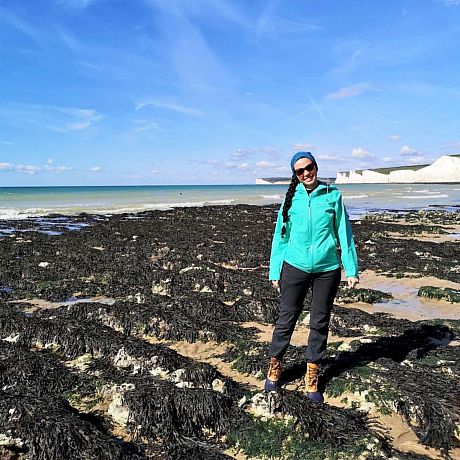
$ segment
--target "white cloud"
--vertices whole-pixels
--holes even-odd
[[[50,158],[49,158],[46,163],[46,164],[50,165],[54,163],[54,160]]]
[[[292,150],[297,151],[305,151],[316,150],[316,147],[311,144],[307,143],[294,143],[292,146]]]
[[[94,172],[95,173],[100,172],[102,171],[102,167],[98,165],[94,166],[90,168],[90,172]]]
[[[158,170],[154,169],[151,171],[151,174],[156,175],[158,175],[162,173]]]
[[[73,168],[68,166],[52,166],[53,160],[49,159],[44,165],[29,165],[4,163],[0,163],[0,171],[8,171],[13,172],[33,175],[33,174],[50,172],[58,174],[74,170]]]
[[[400,153],[404,155],[410,155],[417,154],[417,150],[407,145],[405,145],[400,149]]]
[[[359,148],[353,148],[351,153],[352,157],[357,158],[363,159],[364,158],[372,158],[373,156],[367,151],[361,147],[357,147]]]
[[[354,97],[368,91],[372,90],[373,86],[371,82],[364,82],[340,88],[337,92],[330,93],[325,96],[325,100],[331,101],[334,100],[339,100]]]
[[[71,171],[74,169],[72,167],[64,166],[58,166],[54,168],[54,172],[58,174]]]
[[[226,163],[225,166],[231,169],[235,169],[244,170],[248,169],[250,167],[249,163],[245,162],[241,163]]]
[[[315,155],[315,157],[317,160],[324,161],[339,161],[340,159],[339,157],[335,155],[325,154],[317,154],[319,155]]]
[[[402,138],[398,135],[389,135],[388,138],[389,141],[400,141],[401,139]]]
[[[14,171],[19,173],[23,173],[32,175],[37,173],[41,171],[42,167],[35,165],[15,165],[14,167]]]
[[[392,157],[386,156],[383,159],[383,160],[385,163],[389,163],[394,162],[394,159]]]
[[[291,172],[291,170],[289,166],[281,166],[275,169],[278,171],[284,171]]]

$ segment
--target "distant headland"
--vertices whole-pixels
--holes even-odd
[[[336,178],[325,178],[319,179],[327,182],[334,182],[338,184],[381,183],[460,183],[460,155],[443,155],[431,164],[403,166],[383,168],[344,171],[338,172]],[[281,177],[272,177],[270,178],[256,178],[256,184],[288,184],[291,178]]]

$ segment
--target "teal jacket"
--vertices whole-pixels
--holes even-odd
[[[336,269],[340,267],[340,262],[337,250],[337,244],[340,243],[342,263],[347,277],[358,277],[358,264],[356,250],[348,215],[345,209],[340,191],[334,186],[320,183],[309,195],[302,183],[298,184],[288,213],[289,219],[286,225],[286,231],[283,238],[281,234],[283,225],[282,206],[279,211],[275,230],[272,242],[269,277],[270,280],[279,280],[281,272],[283,261],[299,269],[309,273],[322,272]]]

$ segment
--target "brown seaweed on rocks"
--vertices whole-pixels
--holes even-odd
[[[164,345],[158,344],[150,344],[144,341],[126,336],[106,326],[94,322],[70,320],[60,321],[60,317],[43,318],[32,316],[27,316],[12,308],[0,308],[0,338],[16,342],[21,346],[29,348],[34,347],[55,349],[61,355],[67,359],[74,359],[87,353],[93,356],[104,356],[109,357],[121,367],[131,367],[135,366],[148,369],[153,372],[170,371],[183,367],[190,361]]]
[[[370,335],[379,336],[401,336],[408,330],[419,327],[427,326],[426,330],[432,330],[435,336],[445,335],[451,339],[455,338],[460,333],[460,322],[455,320],[422,320],[414,322],[406,319],[398,319],[393,317],[387,313],[377,312],[372,314],[355,308],[346,307],[342,307],[335,305],[333,311],[330,327],[330,331],[335,335],[343,337],[354,337]],[[430,325],[439,327],[428,328]]]
[[[39,396],[61,395],[66,391],[82,386],[87,387],[87,391],[94,391],[91,384],[91,379],[84,376],[78,375],[72,372],[52,354],[45,351],[38,352],[34,352],[24,349],[13,343],[9,343],[4,341],[0,341],[0,387],[4,390],[22,392],[33,393]]]
[[[0,452],[5,459],[20,457],[25,460],[85,460],[89,459],[108,460],[139,460],[145,458],[141,451],[134,445],[122,442],[107,433],[96,424],[91,422],[85,414],[80,414],[69,406],[65,400],[57,398],[42,397],[17,394],[0,390],[0,433],[2,437],[2,444]]]
[[[90,366],[90,372],[98,375],[111,389],[112,397],[116,403],[116,408],[112,412],[116,422],[124,427],[133,439],[151,445],[160,445],[167,459],[180,459],[180,452],[189,451],[197,458],[208,458],[205,454],[209,452],[209,458],[226,458],[214,450],[220,443],[221,436],[236,422],[244,420],[245,414],[229,396],[218,390],[191,387],[180,382],[167,381],[145,373],[133,375],[124,369],[117,368],[106,360],[96,360]]]
[[[444,372],[433,372],[424,365],[422,360],[415,358],[422,350],[413,350],[404,361],[399,362],[386,358],[380,358],[370,363],[363,362],[348,368],[339,375],[338,379],[333,379],[328,385],[328,393],[337,396],[346,390],[362,394],[367,402],[375,404],[385,413],[393,411],[401,414],[420,440],[422,444],[442,450],[447,455],[452,448],[459,447],[460,443],[456,437],[457,428],[456,423],[460,416],[460,405],[458,401],[460,386],[458,378]],[[458,360],[460,351],[459,347],[444,347],[453,349],[449,353],[455,353]],[[434,357],[439,350],[430,351]],[[336,357],[340,362],[341,356]],[[450,391],[446,392],[447,387]]]
[[[330,326],[330,331],[335,335],[343,337],[353,337],[362,336],[370,334],[381,336],[395,336],[401,334],[407,329],[413,327],[413,322],[403,319],[396,319],[389,314],[378,312],[373,314],[354,308],[346,307],[342,307],[335,305],[333,311]]]
[[[110,434],[110,421],[140,442],[150,457],[166,459],[227,459],[221,452],[227,435],[236,434],[237,441],[254,426],[247,403],[242,402],[250,390],[221,374],[215,367],[180,355],[164,341],[219,341],[230,345],[225,357],[238,371],[262,377],[266,368],[269,345],[256,341],[255,331],[240,324],[255,321],[269,323],[276,319],[279,297],[267,280],[271,236],[278,206],[237,206],[180,209],[113,216],[80,215],[68,223],[61,215],[42,221],[31,219],[17,224],[18,230],[8,237],[0,237],[2,259],[1,300],[38,297],[62,301],[102,295],[113,299],[114,304],[83,303],[24,314],[19,305],[0,303],[0,383],[5,392],[38,417],[55,419],[57,424],[33,425],[24,417],[15,426],[18,439],[27,439],[23,447],[11,445],[8,454],[30,458],[30,446],[39,441],[48,449],[48,458],[59,458],[66,446],[54,445],[53,433],[69,415],[89,423],[94,432],[83,443],[76,432],[67,435],[87,453],[98,435],[121,451],[106,449],[107,457],[86,456],[92,458],[144,458],[136,446],[123,445]],[[376,404],[401,414],[423,443],[442,449],[446,456],[456,444],[451,432],[458,419],[458,405],[452,397],[458,390],[458,349],[444,344],[460,335],[460,323],[449,319],[413,322],[336,307],[331,327],[335,334],[358,338],[347,345],[330,344],[321,377],[331,391],[356,390]],[[410,213],[390,217],[392,222],[363,220],[353,223],[361,266],[396,276],[432,275],[455,281],[459,267],[459,247],[457,242],[434,243],[415,239],[421,232],[442,233],[448,229],[433,226],[457,224],[459,212],[450,214],[437,211],[433,214]],[[299,392],[283,392],[276,401],[275,420],[280,420],[288,437],[294,430],[305,431],[312,438],[308,449],[301,443],[297,446],[300,458],[313,449],[318,456],[322,446],[338,445],[340,454],[352,458],[356,443],[378,440],[373,451],[358,450],[366,458],[385,458],[387,439],[378,437],[379,429],[366,415],[325,405],[318,412]],[[303,373],[305,347],[290,347],[285,357],[284,382],[300,379]],[[378,301],[377,291],[342,291],[343,300]],[[101,419],[97,411],[101,400],[110,406]],[[9,421],[7,412],[1,411],[0,434]],[[260,419],[260,425],[270,434],[271,424]],[[270,397],[268,393],[257,393],[264,405]],[[415,223],[410,229],[398,223],[401,219]],[[60,397],[66,397],[77,409],[72,409]],[[414,239],[398,239],[395,234]],[[69,226],[80,224],[76,231]]]
[[[48,312],[40,313],[40,317],[53,317],[57,315],[74,320],[82,321],[95,320],[128,336],[150,336],[166,340],[185,340],[190,342],[214,340],[218,342],[248,339],[252,334],[252,330],[243,328],[237,324],[243,318],[252,318],[247,309],[234,306],[228,306],[208,295],[196,294],[187,299],[174,299],[157,296],[147,297],[141,304],[129,301],[118,301],[110,305],[99,303],[79,303],[61,307]]]

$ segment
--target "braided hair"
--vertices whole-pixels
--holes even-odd
[[[286,193],[282,212],[283,220],[283,226],[281,232],[281,236],[284,237],[286,230],[286,225],[289,219],[288,213],[291,206],[293,197],[295,193],[296,188],[299,183],[299,181],[295,174],[293,174],[291,180],[290,184]]]

